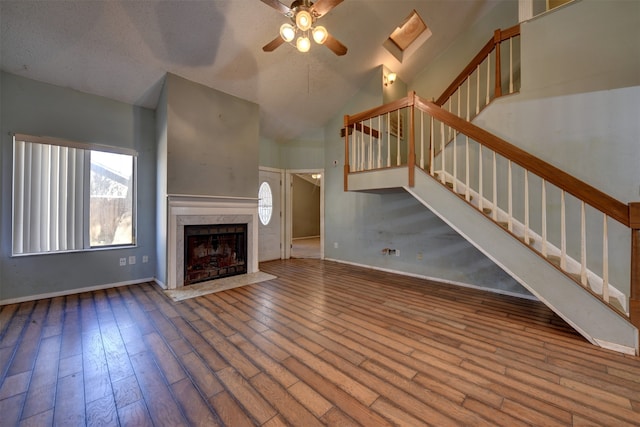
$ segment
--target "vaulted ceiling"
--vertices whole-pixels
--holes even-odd
[[[479,19],[497,4],[498,0],[345,0],[320,19],[332,35],[349,48],[345,56],[337,56],[326,47],[313,44],[309,53],[301,53],[286,43],[271,53],[264,53],[261,47],[277,36],[280,25],[289,20],[259,0],[147,1],[89,1],[81,0],[59,1],[1,0],[0,5],[1,42],[0,63],[3,70],[26,77],[150,108],[156,107],[165,74],[169,72],[261,105],[261,135],[276,140],[291,139],[307,131],[321,128],[359,89],[381,64],[397,73],[400,79],[408,83],[454,40],[459,33]],[[414,9],[419,13],[434,35],[413,54],[400,62],[383,47],[383,43]]]

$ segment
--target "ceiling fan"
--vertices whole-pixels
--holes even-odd
[[[263,51],[267,52],[271,52],[285,42],[292,42],[296,39],[295,45],[300,52],[307,52],[310,48],[311,44],[309,36],[310,34],[316,43],[325,45],[337,55],[341,56],[347,54],[347,48],[339,41],[329,34],[325,27],[314,25],[317,20],[343,1],[344,0],[318,0],[315,2],[308,0],[296,0],[288,7],[276,0],[260,0],[289,18],[293,22],[283,24],[280,28],[280,35],[270,42],[263,46]]]

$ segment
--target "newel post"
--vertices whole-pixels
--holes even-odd
[[[348,176],[350,168],[349,161],[349,129],[348,125],[349,119],[349,115],[344,115],[344,121],[345,155],[344,172],[343,170],[344,178],[344,192],[348,191]]]
[[[408,183],[409,187],[414,187],[415,183],[415,164],[416,160],[415,147],[415,99],[416,95],[415,91],[408,92],[409,106],[409,142],[407,163],[408,171]]]
[[[496,29],[494,35],[494,42],[496,55],[495,78],[495,89],[494,98],[502,97],[501,84],[501,54],[500,50],[501,40],[501,29]]]
[[[631,323],[640,330],[640,202],[634,202],[629,204],[629,213],[631,232],[631,260],[630,297],[629,310]]]

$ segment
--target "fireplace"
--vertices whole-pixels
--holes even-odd
[[[247,224],[209,224],[205,225],[185,225],[184,230],[185,251],[184,258],[184,285],[188,285],[229,276],[247,273]]]
[[[206,234],[214,234],[205,231],[210,227],[217,226],[235,227],[240,225],[245,228],[245,245],[241,250],[236,250],[236,259],[244,257],[245,272],[237,274],[249,274],[258,272],[258,218],[257,199],[250,198],[197,196],[183,195],[169,195],[168,200],[167,223],[166,282],[161,285],[167,289],[178,289],[185,285],[198,282],[203,283],[219,277],[201,278],[187,277],[187,251],[188,239],[186,230],[193,226],[202,226]],[[231,264],[230,259],[220,260],[219,264]],[[228,276],[235,273],[228,270],[221,273]],[[202,264],[206,259],[200,262],[197,269],[203,268]],[[207,249],[210,253],[218,249]],[[238,264],[234,268],[239,269]]]

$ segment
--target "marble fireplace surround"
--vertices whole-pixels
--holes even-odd
[[[181,289],[184,285],[184,225],[225,224],[247,224],[247,274],[258,272],[258,200],[251,198],[198,196],[180,195],[169,195],[168,199],[167,258],[167,289]]]

